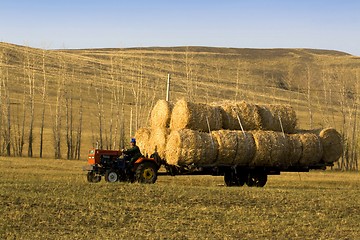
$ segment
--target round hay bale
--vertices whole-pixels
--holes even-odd
[[[299,161],[300,166],[301,165],[310,166],[318,163],[321,161],[323,154],[323,149],[320,138],[317,134],[309,133],[299,134],[302,145],[302,155]]]
[[[224,102],[220,104],[223,125],[223,129],[238,130],[242,130],[241,127],[242,124],[243,130],[254,130],[259,129],[260,121],[260,117],[258,109],[256,105],[247,103],[244,101],[240,102]]]
[[[175,130],[170,133],[166,146],[166,159],[169,164],[182,166],[184,165],[197,164],[208,165],[213,164],[216,160],[218,146],[216,140],[214,140],[211,134],[205,133],[200,132],[188,129],[183,129],[181,130]]]
[[[258,131],[253,134],[256,146],[256,152],[253,160],[250,165],[259,166],[284,166],[288,165],[289,148],[289,144],[286,135],[284,136],[282,133],[270,131]]]
[[[301,139],[299,134],[290,134],[292,135],[288,135],[289,150],[288,165],[289,166],[295,166],[299,165],[299,162],[302,156],[303,148]]]
[[[149,140],[149,148],[150,154],[157,152],[161,158],[165,158],[166,145],[168,136],[170,134],[170,130],[166,128],[154,128],[156,129],[152,129]]]
[[[260,118],[259,121],[260,122],[259,127],[260,130],[270,130],[277,131],[273,128],[274,124],[274,117],[272,113],[267,107],[258,105],[257,106]]]
[[[163,100],[158,100],[151,112],[150,121],[150,125],[152,129],[161,128],[169,128],[170,123],[171,113],[173,108],[173,104],[167,101]]]
[[[170,126],[171,130],[189,129],[196,130],[204,132],[209,132],[209,126],[211,131],[218,130],[222,128],[222,119],[220,109],[219,107],[212,106],[204,104],[188,102],[183,99],[177,102],[174,106],[171,117]]]
[[[333,128],[326,128],[321,131],[319,135],[323,148],[323,159],[325,163],[332,163],[338,160],[341,156],[343,152],[343,147],[341,135]]]
[[[282,131],[282,126],[285,133],[294,133],[296,127],[297,121],[296,113],[292,107],[287,105],[273,105],[259,106],[258,104],[258,110],[261,120],[260,129],[265,130],[278,131]]]
[[[297,118],[296,114],[294,110],[291,106],[287,105],[269,105],[268,107],[274,118],[273,123],[273,130],[276,131],[281,131],[281,124],[283,128],[283,129],[285,133],[294,133],[297,123]]]
[[[255,155],[256,150],[256,146],[252,132],[248,132],[236,131],[237,141],[237,146],[236,155],[233,163],[237,165],[248,165],[253,159]]]
[[[216,163],[221,164],[233,164],[233,161],[234,163],[237,151],[238,140],[237,137],[237,132],[233,131],[225,130],[218,130],[220,131],[215,131],[211,132],[211,133],[213,137],[216,141],[218,146],[218,151],[217,156]]]
[[[140,128],[136,131],[135,136],[137,144],[140,149],[141,153],[144,155],[149,155],[152,153],[149,153],[149,141],[151,132],[150,128]]]

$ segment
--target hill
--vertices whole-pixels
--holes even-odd
[[[359,84],[360,58],[346,53],[328,50],[306,49],[247,49],[200,47],[166,47],[115,49],[74,49],[44,50],[4,43],[0,43],[1,117],[1,154],[26,155],[28,149],[33,149],[33,156],[39,156],[41,137],[39,133],[43,122],[44,156],[54,156],[55,149],[60,149],[61,157],[66,158],[68,154],[85,157],[88,148],[98,143],[106,148],[117,148],[126,144],[129,136],[134,134],[135,130],[147,124],[151,108],[158,99],[165,98],[167,75],[171,75],[171,101],[184,97],[191,101],[208,102],[226,100],[244,100],[256,103],[279,103],[292,105],[298,113],[299,126],[303,128],[313,128],[331,126],[336,127],[353,146],[357,146],[357,107],[359,92]],[[72,150],[67,153],[68,145]],[[33,146],[29,146],[29,142],[33,142]],[[44,111],[44,121],[42,117]]]

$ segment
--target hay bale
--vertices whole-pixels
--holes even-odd
[[[177,165],[181,166],[185,165],[196,164],[208,165],[213,164],[216,160],[218,146],[216,140],[214,140],[211,134],[205,133],[200,132],[188,129],[184,129],[180,130],[175,130],[170,132],[166,146],[166,159],[169,164]]]
[[[237,140],[237,144],[236,155],[233,163],[237,165],[248,165],[253,159],[255,155],[256,149],[256,147],[253,135],[251,132],[248,132],[236,131]]]
[[[274,129],[279,129],[280,132],[281,130],[281,124],[285,133],[294,133],[297,123],[297,118],[295,110],[290,106],[288,105],[269,105],[268,107],[274,117]],[[281,119],[281,123],[280,122]]]
[[[302,156],[303,149],[302,142],[300,139],[300,135],[298,134],[290,134],[292,135],[288,135],[289,152],[288,161],[288,166],[295,166],[299,165],[299,162]]]
[[[254,157],[250,165],[257,166],[273,166],[273,167],[286,165],[288,161],[289,149],[289,144],[286,135],[285,136],[281,133],[272,131],[257,131],[253,134],[256,147],[256,152]]]
[[[302,155],[299,161],[299,165],[310,166],[318,163],[321,161],[323,154],[323,149],[320,138],[317,134],[311,133],[305,133],[303,134],[299,134],[300,140],[302,144]]]
[[[242,124],[243,130],[254,130],[259,129],[259,124],[260,126],[261,121],[258,109],[256,105],[247,103],[243,101],[241,102],[226,102],[220,103],[221,112],[222,116],[223,129],[236,130],[242,130],[241,127]]]
[[[217,130],[221,129],[222,125],[222,119],[220,109],[219,107],[207,105],[205,104],[188,102],[183,99],[177,102],[174,106],[171,117],[170,126],[171,130],[189,129],[196,130],[204,132],[209,132],[209,125],[211,131]]]
[[[171,113],[173,108],[173,104],[167,101],[163,100],[159,100],[152,109],[150,119],[150,125],[152,129],[161,128],[169,128],[170,123]]]
[[[267,107],[258,105],[257,106],[260,117],[260,123],[258,127],[259,130],[269,130],[267,131],[274,130],[275,132],[275,129],[273,129],[274,123],[274,117],[272,113]]]
[[[323,148],[323,159],[325,163],[332,163],[338,160],[341,156],[343,152],[343,147],[341,135],[333,128],[327,128],[322,130],[319,134]]]
[[[259,106],[258,104],[258,111],[261,118],[261,123],[259,129],[265,130],[278,131],[282,131],[281,125],[285,133],[294,133],[296,127],[297,121],[296,113],[292,107],[287,105],[273,105]],[[279,122],[281,118],[281,123]]]
[[[136,131],[135,136],[137,144],[140,149],[141,153],[144,155],[148,155],[152,154],[149,151],[149,141],[151,132],[150,128],[141,128]]]
[[[218,164],[233,164],[234,161],[237,153],[238,141],[237,132],[228,130],[218,130],[220,131],[215,131],[211,132],[212,136],[216,140],[218,147],[217,157],[216,162]]]
[[[151,154],[155,152],[157,152],[161,158],[165,158],[165,154],[166,148],[167,139],[170,133],[170,129],[166,128],[154,128],[156,129],[152,129],[149,140],[149,146],[148,150],[150,153]]]

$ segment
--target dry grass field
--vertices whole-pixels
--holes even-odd
[[[224,187],[222,178],[209,176],[160,176],[154,185],[119,183],[110,184],[103,181],[97,184],[88,184],[81,168],[87,162],[79,161],[27,158],[9,158],[1,157],[0,162],[1,173],[0,178],[0,239],[360,239],[360,173],[349,172],[317,171],[307,173],[284,173],[279,176],[270,176],[267,184],[264,188],[234,187]]]

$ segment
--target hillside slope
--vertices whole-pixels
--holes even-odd
[[[309,49],[246,49],[199,47],[145,48],[117,49],[49,50],[36,49],[4,43],[0,43],[0,66],[2,121],[0,142],[2,143],[1,154],[6,153],[6,146],[11,145],[11,154],[15,154],[17,142],[24,138],[23,155],[27,153],[31,124],[31,114],[33,109],[34,121],[33,128],[34,156],[39,156],[39,132],[42,120],[42,113],[45,108],[44,129],[44,156],[52,157],[54,153],[54,133],[60,132],[62,157],[66,157],[68,135],[73,136],[71,141],[75,141],[82,117],[81,157],[85,157],[88,148],[98,143],[107,148],[116,148],[124,144],[119,138],[127,140],[138,128],[147,125],[150,109],[158,99],[165,98],[167,75],[171,75],[171,101],[184,97],[193,101],[208,102],[224,100],[244,100],[256,103],[280,103],[291,104],[298,113],[299,126],[303,128],[333,126],[340,130],[351,129],[357,104],[360,63],[359,57],[336,51]]]

